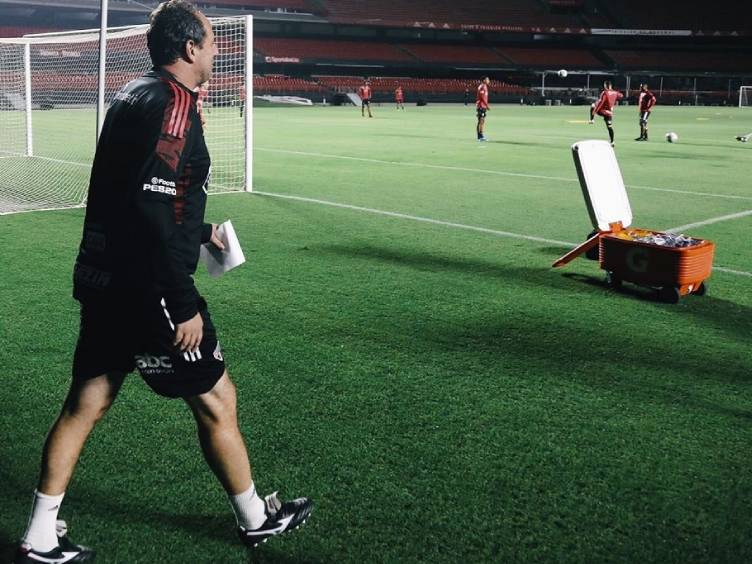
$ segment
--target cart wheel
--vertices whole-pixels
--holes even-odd
[[[606,283],[610,288],[617,289],[621,287],[622,283],[622,279],[610,271],[606,271]]]
[[[702,282],[692,293],[699,296],[703,296],[706,295],[707,291],[707,286],[705,282]]]
[[[599,260],[599,245],[596,246],[586,251],[585,255],[587,259],[596,261]],[[599,232],[595,230],[590,232],[586,238],[587,241]]]
[[[674,286],[664,286],[659,289],[658,294],[660,300],[667,303],[675,304],[679,302],[680,297],[680,293],[678,288]]]

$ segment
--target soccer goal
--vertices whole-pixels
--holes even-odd
[[[123,28],[109,28],[106,34],[104,76],[99,79],[100,30],[31,35],[20,38],[0,39],[0,214],[47,209],[60,209],[85,205],[88,182],[98,134],[97,106],[101,99],[104,110],[122,86],[150,69],[151,63],[146,43],[146,25]],[[219,54],[215,58],[214,71],[203,106],[206,121],[205,134],[212,161],[211,192],[252,191],[252,50],[253,22],[251,16],[212,18]]]
[[[752,105],[752,86],[740,86],[739,93],[739,107],[746,107]]]

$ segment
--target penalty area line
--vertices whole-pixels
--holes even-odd
[[[701,221],[687,224],[671,228],[665,231],[675,233],[676,232],[718,223],[725,221],[746,217],[752,215],[752,210],[746,210],[744,211],[711,218]]]
[[[462,224],[407,214],[376,209],[311,198],[257,191],[252,194],[270,197],[312,203],[390,217],[415,221],[459,229],[484,233],[496,236],[530,241],[564,247],[574,247],[575,243],[527,235],[481,227]]]
[[[522,234],[451,222],[407,214],[382,210],[312,198],[259,191],[254,190],[248,194],[315,204],[338,208],[403,219],[469,231],[478,232],[496,236],[529,241],[568,248],[574,247],[578,244],[569,242]],[[752,277],[752,272],[741,271],[722,267],[714,266],[712,270],[729,274],[748,277]]]

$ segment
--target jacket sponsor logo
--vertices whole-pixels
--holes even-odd
[[[176,195],[176,185],[174,181],[170,181],[166,180],[156,177],[151,177],[151,183],[144,183],[143,188],[144,191],[150,191],[159,193],[163,193],[174,196]]]
[[[126,92],[120,91],[114,96],[114,100],[120,101],[129,105],[133,105],[137,102],[137,97],[132,94]]]

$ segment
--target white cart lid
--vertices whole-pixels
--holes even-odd
[[[573,156],[583,194],[593,227],[603,231],[609,231],[612,223],[621,222],[623,227],[628,227],[632,221],[632,212],[618,163],[613,149],[608,142],[600,140],[586,140],[575,143],[572,147]]]

